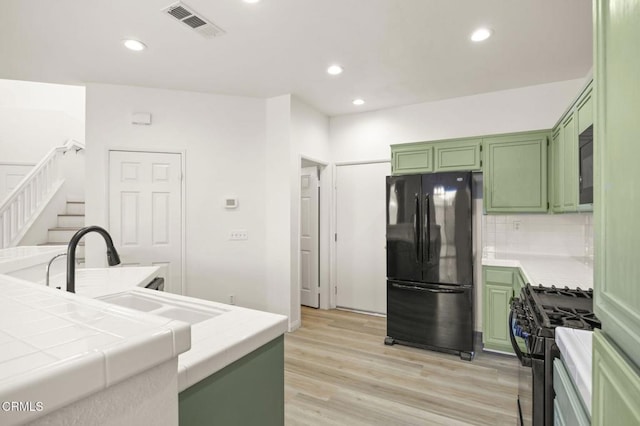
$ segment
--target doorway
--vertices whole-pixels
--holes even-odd
[[[184,267],[183,234],[183,153],[116,151],[109,151],[109,227],[123,265],[162,266],[161,276],[165,279],[165,291],[177,294],[183,294],[183,271]]]
[[[300,300],[302,305],[318,308],[320,303],[319,280],[319,217],[320,199],[319,171],[317,165],[305,165],[309,163],[303,160],[301,169],[300,182],[301,188],[300,197]]]

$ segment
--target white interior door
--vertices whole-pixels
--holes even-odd
[[[181,154],[144,152],[110,151],[109,158],[109,216],[110,232],[124,265],[164,266],[162,274],[165,279],[165,291],[179,294],[183,294],[182,271],[182,169]]]
[[[369,163],[365,164],[338,166],[336,180],[336,215],[337,235],[336,250],[337,286],[336,303],[337,307],[380,313],[386,313],[386,219],[385,212],[386,194],[385,177],[390,174],[390,163]]]
[[[301,191],[300,214],[300,276],[301,304],[315,308],[319,308],[319,184],[317,167],[305,167],[301,169]]]

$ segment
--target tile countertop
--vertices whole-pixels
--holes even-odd
[[[191,348],[190,326],[186,323],[123,308],[0,274],[0,386],[0,401],[41,401],[46,409],[42,412],[32,411],[12,412],[9,424],[26,422],[111,386],[125,379],[171,359]]]
[[[591,416],[592,375],[592,338],[593,332],[589,331],[560,327],[555,329],[555,339],[562,356],[562,359],[576,387],[589,414]]]
[[[191,325],[191,349],[179,356],[178,383],[178,391],[181,392],[200,381],[253,351],[263,345],[283,334],[287,331],[287,317],[282,315],[264,312],[200,299],[141,288],[137,288],[125,292],[125,294],[136,295],[170,305],[189,306],[195,309],[211,309],[223,312],[214,317]],[[110,298],[106,296],[105,301]]]
[[[22,246],[0,249],[0,275],[9,272],[48,262],[54,256],[58,254],[64,253],[68,250],[66,245],[55,245],[53,246]]]
[[[549,256],[539,255],[517,254],[496,254],[482,258],[482,266],[519,267],[524,274],[527,281],[533,285],[538,285],[564,287],[574,288],[578,287],[585,289],[593,288],[593,258]]]

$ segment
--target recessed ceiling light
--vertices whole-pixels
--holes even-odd
[[[337,65],[331,65],[327,70],[327,72],[331,75],[338,75],[342,73],[343,72],[343,68],[341,66]]]
[[[243,0],[245,3],[254,4],[259,2],[261,0]]]
[[[362,99],[358,98],[359,99],[354,99],[352,102],[354,105],[359,106],[364,104],[366,102]]]
[[[129,49],[135,51],[140,51],[144,50],[147,46],[143,43],[137,40],[131,39],[125,39],[124,41],[123,39],[123,44]]]
[[[492,30],[487,28],[480,28],[478,29],[472,33],[471,38],[472,41],[477,42],[483,41],[489,38],[492,34]]]

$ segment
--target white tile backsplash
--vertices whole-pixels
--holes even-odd
[[[549,214],[537,215],[531,214],[509,215],[484,215],[482,222],[482,233],[483,249],[500,254],[509,253],[519,253],[564,256],[593,256],[593,226],[592,213],[561,214]]]

